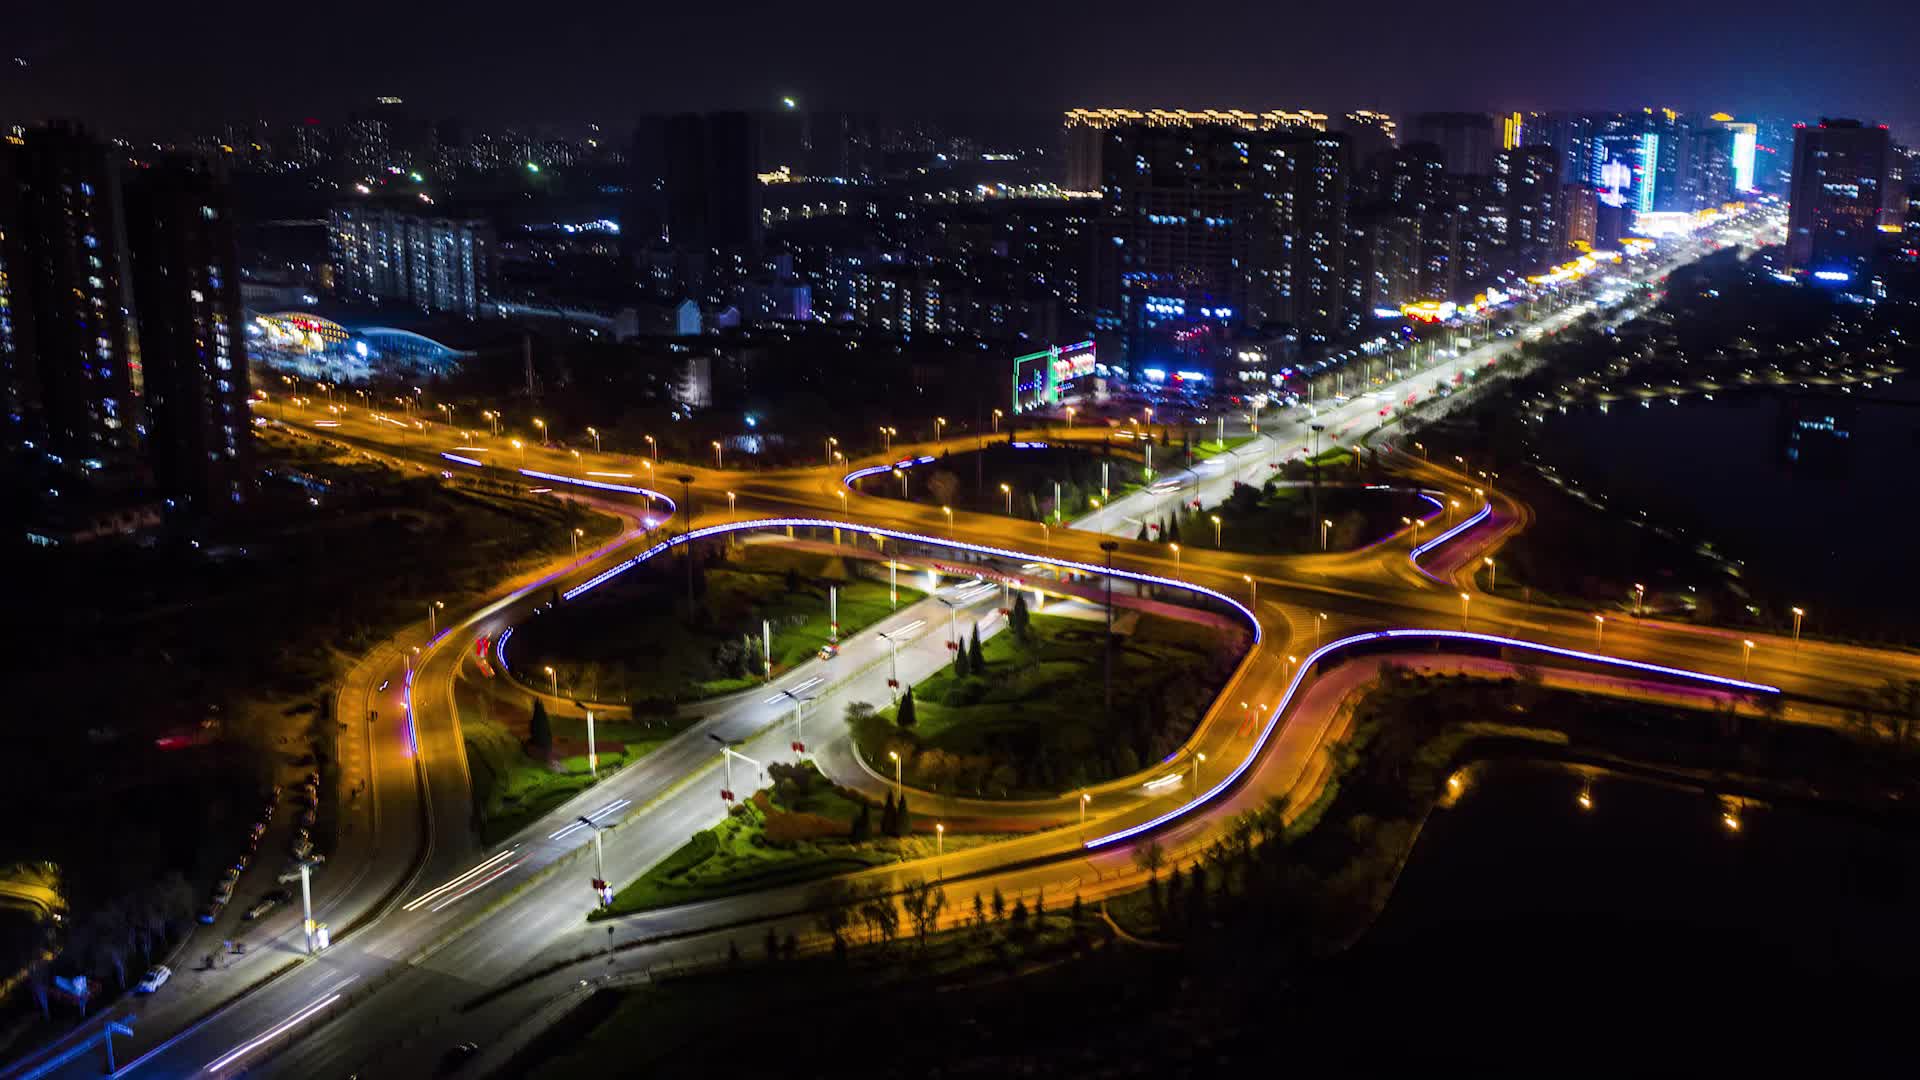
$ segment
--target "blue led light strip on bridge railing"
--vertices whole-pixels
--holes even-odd
[[[1778,694],[1778,687],[1657,664],[1620,658],[1506,637],[1463,631],[1410,629],[1391,629],[1350,635],[1316,649],[1300,663],[1278,706],[1274,709],[1250,752],[1223,779],[1190,801],[1149,820],[1085,842],[1084,849],[1093,850],[1150,832],[1194,812],[1234,786],[1259,758],[1313,665],[1322,658],[1355,645],[1384,640],[1405,639],[1454,640],[1536,651],[1580,661],[1609,665],[1749,693]]]
[[[842,484],[849,487],[855,482],[870,476],[890,473],[896,469],[901,470],[909,469],[917,465],[931,463],[936,460],[935,455],[919,455],[921,456],[903,458],[897,461],[858,469],[843,476]]]
[[[709,526],[673,536],[561,594],[569,601],[670,549],[687,542],[740,531],[788,528],[831,528],[876,535],[899,541],[923,544],[1100,575],[1176,589],[1216,599],[1230,606],[1251,624],[1256,645],[1263,635],[1258,621],[1250,609],[1228,595],[1194,583],[1139,572],[1041,556],[1023,552],[903,531],[881,526],[826,519],[793,517],[761,519]]]

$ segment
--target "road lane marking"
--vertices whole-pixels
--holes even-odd
[[[511,847],[500,852],[451,880],[431,890],[403,906],[403,910],[412,911],[430,902],[442,894],[459,886],[512,856],[515,849]]]

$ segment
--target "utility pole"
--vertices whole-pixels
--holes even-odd
[[[1105,556],[1106,632],[1103,651],[1104,661],[1104,703],[1105,717],[1110,725],[1113,699],[1113,641],[1112,555],[1119,545],[1114,540],[1100,542],[1100,547]]]
[[[1325,429],[1325,425],[1317,422],[1310,425],[1313,435],[1311,457],[1311,509],[1310,520],[1320,520],[1318,505],[1320,478],[1319,445],[1319,436]]]
[[[677,478],[683,485],[682,509],[683,513],[683,559],[686,567],[689,610],[689,617],[693,615],[695,600],[694,593],[693,546],[690,538],[692,506],[690,492],[690,484],[694,478],[688,474],[681,474]]]

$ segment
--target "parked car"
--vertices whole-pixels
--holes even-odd
[[[450,1047],[443,1055],[438,1070],[439,1075],[451,1074],[479,1053],[479,1048],[476,1043],[468,1042]]]
[[[156,991],[168,981],[171,975],[171,969],[164,965],[155,965],[149,969],[137,985],[137,992],[144,994],[150,994]]]
[[[224,902],[217,900],[213,900],[203,907],[197,917],[200,923],[210,925],[217,919],[224,907]]]
[[[286,889],[276,889],[266,894],[243,914],[243,918],[248,921],[253,921],[263,917],[268,914],[281,904],[287,902],[291,897]]]
[[[291,884],[299,881],[301,876],[300,869],[300,861],[297,862],[279,875],[277,880],[282,884]],[[326,855],[316,853],[307,857],[304,861],[309,868],[310,873],[318,871],[326,862]]]
[[[819,659],[824,660],[831,660],[839,654],[839,647],[837,644],[829,643],[821,646],[817,654]]]

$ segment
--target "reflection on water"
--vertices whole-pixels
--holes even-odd
[[[1610,511],[1685,531],[1693,541],[1709,541],[1724,554],[1750,561],[1749,571],[1879,611],[1920,601],[1920,575],[1911,574],[1905,545],[1887,539],[1904,535],[1915,520],[1913,470],[1920,465],[1920,399],[1920,384],[1895,383],[1848,395],[1761,393],[1638,402],[1617,402],[1605,410],[1593,407],[1548,414],[1537,441],[1542,458],[1591,490],[1609,496]]]
[[[1697,1035],[1702,1023],[1740,1023],[1779,1013],[1825,1024],[1841,1013],[1857,1019],[1907,999],[1920,949],[1913,904],[1920,896],[1920,851],[1911,835],[1827,809],[1765,805],[1559,764],[1501,762],[1464,769],[1458,792],[1431,816],[1378,923],[1335,968],[1335,983],[1406,1023],[1446,1025],[1486,1011],[1544,1026],[1535,1035],[1613,1032],[1615,1022],[1632,1022],[1636,1039],[1658,1030]]]

